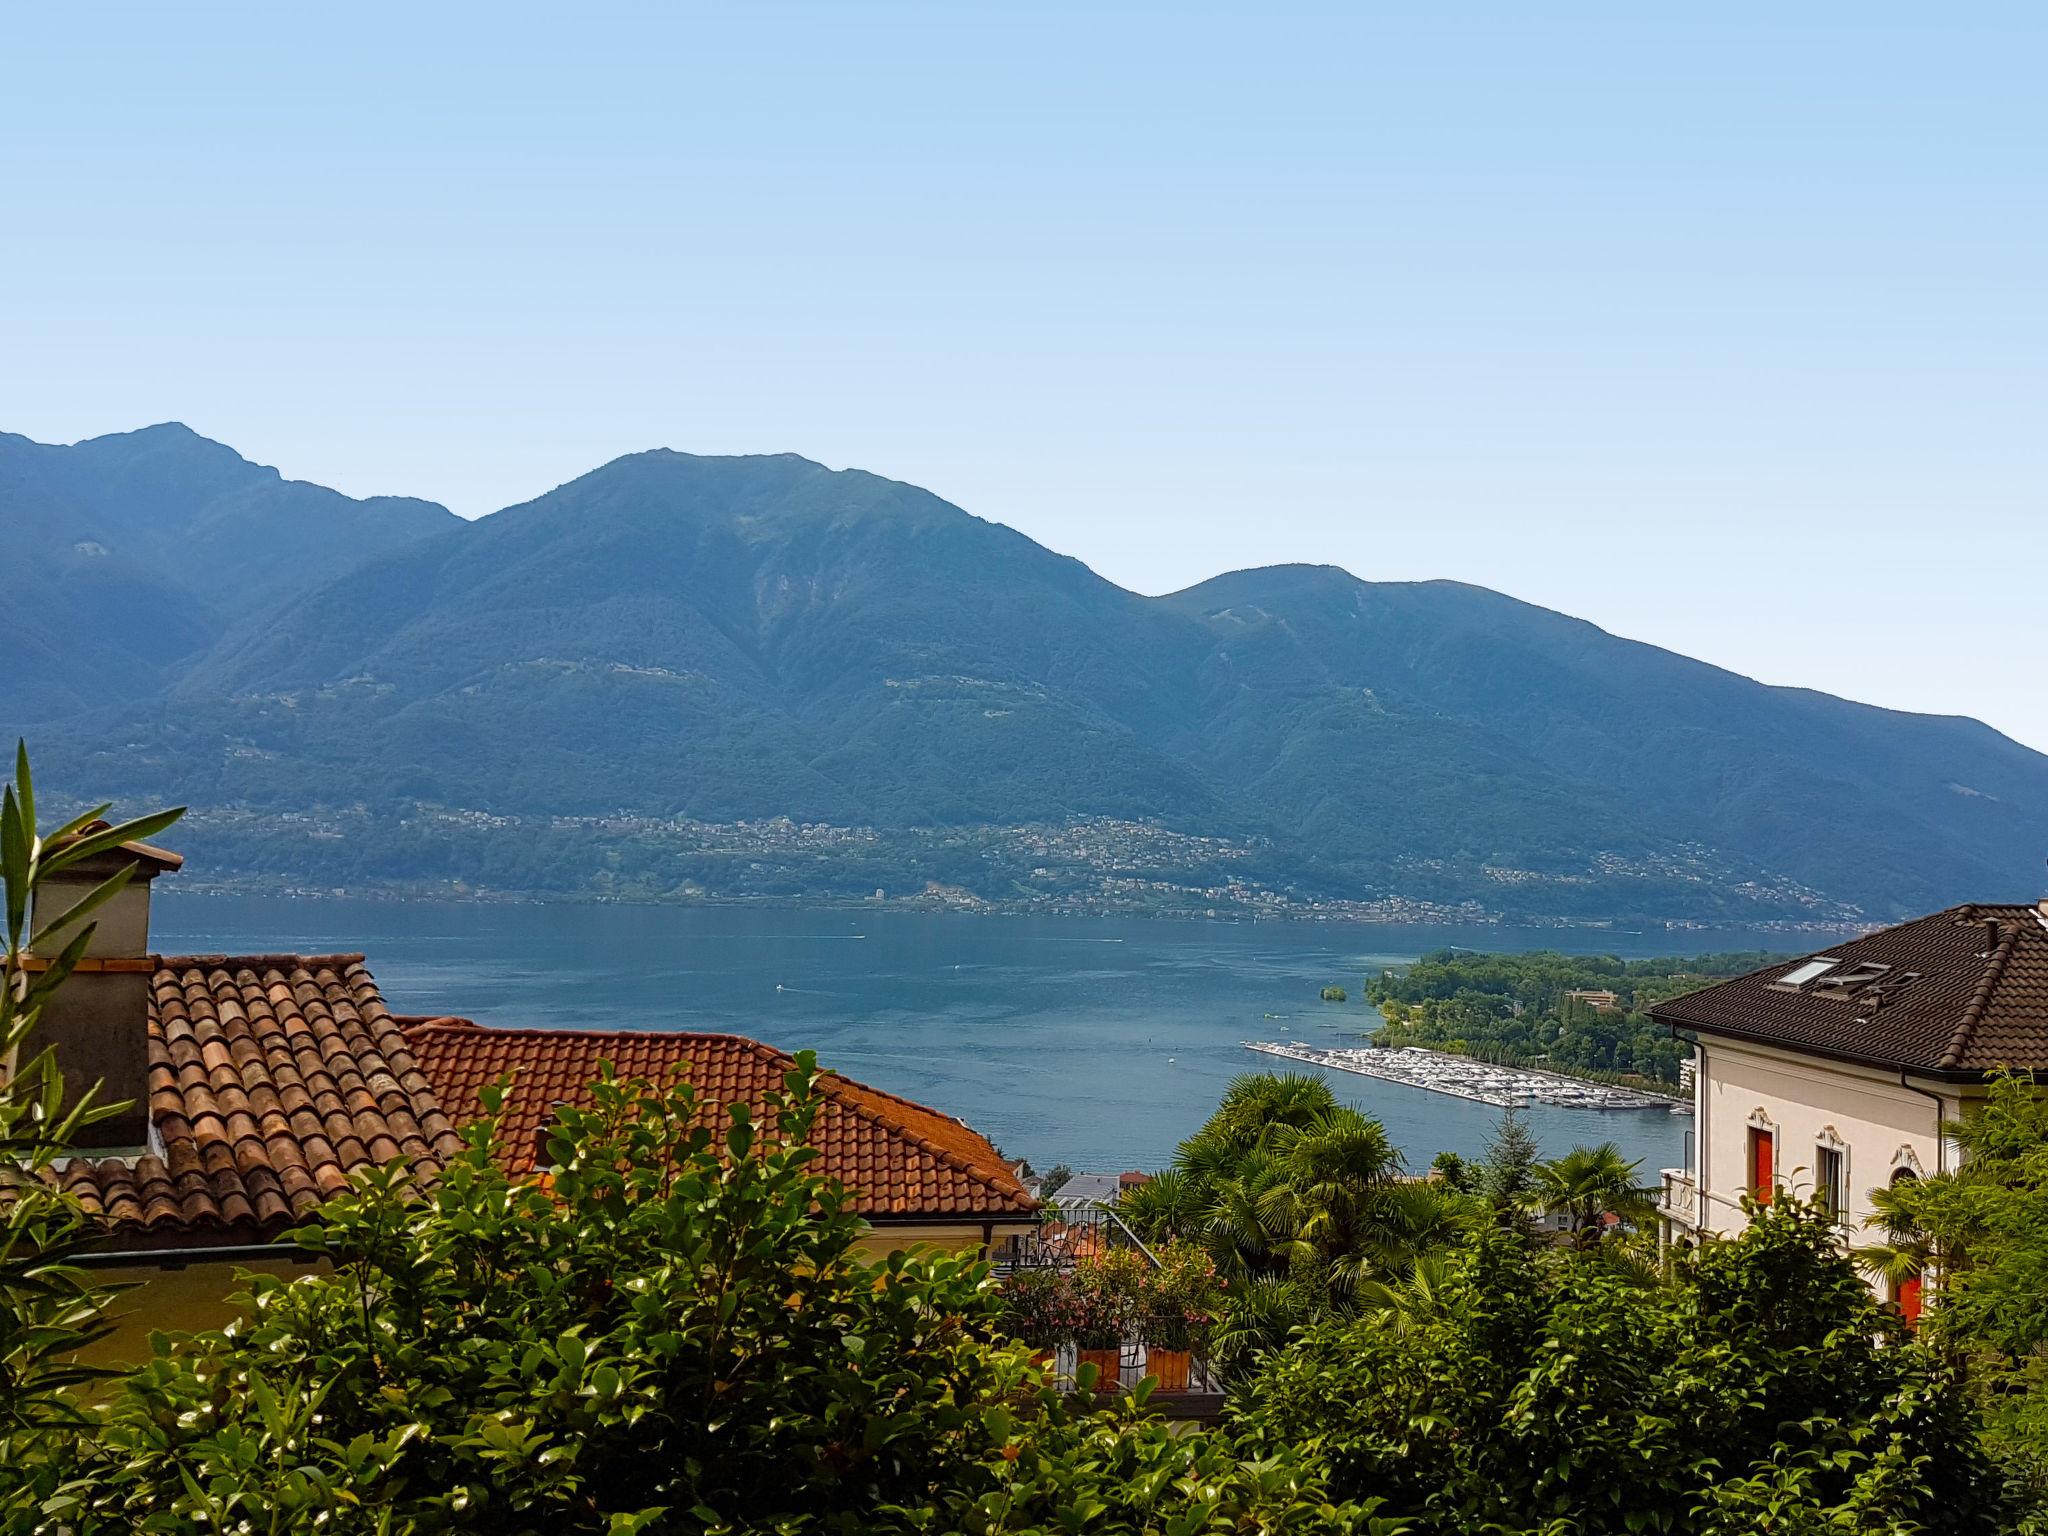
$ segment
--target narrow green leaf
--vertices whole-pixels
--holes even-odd
[[[7,931],[10,950],[19,948],[29,898],[32,832],[24,832],[19,805],[12,786],[0,791],[0,876],[5,882]]]
[[[15,786],[19,810],[24,826],[32,830],[36,824],[36,818],[32,780],[25,739],[17,738],[16,782]]]
[[[44,873],[54,872],[99,854],[119,849],[123,843],[145,839],[171,825],[183,815],[184,807],[178,807],[81,836],[70,842],[59,851],[41,860],[41,868]]]

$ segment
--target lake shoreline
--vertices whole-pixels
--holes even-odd
[[[507,907],[578,907],[620,909],[858,912],[955,916],[964,918],[1115,922],[1129,920],[1187,925],[1428,928],[1454,926],[1489,929],[1507,935],[1555,933],[1682,936],[1736,930],[1759,934],[1845,938],[1868,933],[1872,924],[1780,919],[1741,924],[1694,919],[1532,918],[1449,910],[1411,915],[1370,915],[1317,911],[1242,912],[1127,906],[1042,906],[981,901],[965,904],[941,898],[901,897],[880,901],[861,897],[712,895],[663,896],[528,892],[488,889],[450,890],[426,886],[313,889],[285,884],[215,880],[186,886],[184,894],[193,898],[437,905],[459,903]],[[1512,951],[1533,946],[1505,945]]]

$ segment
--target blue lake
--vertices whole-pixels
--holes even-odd
[[[875,911],[180,897],[166,880],[157,893],[154,947],[165,953],[363,951],[395,1012],[459,1014],[499,1025],[703,1029],[745,1033],[790,1051],[811,1047],[828,1067],[960,1116],[1014,1156],[1098,1171],[1159,1167],[1205,1118],[1234,1075],[1279,1064],[1242,1049],[1243,1039],[1277,1038],[1341,1044],[1377,1023],[1369,1006],[1320,1004],[1318,990],[1334,981],[1358,996],[1363,977],[1446,944],[1498,950],[1548,948],[1638,956],[1785,945],[1785,937],[1732,929],[1671,934],[1443,927],[1016,918]],[[1423,1090],[1330,1071],[1338,1095],[1381,1120],[1413,1168],[1445,1149],[1476,1155],[1497,1125],[1497,1110]],[[1603,1112],[1532,1107],[1526,1118],[1548,1152],[1611,1138],[1649,1171],[1681,1162],[1691,1119],[1664,1110]]]

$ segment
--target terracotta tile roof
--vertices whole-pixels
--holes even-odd
[[[682,1064],[710,1120],[722,1124],[722,1105],[741,1100],[758,1109],[795,1063],[783,1052],[736,1035],[698,1033],[487,1028],[441,1020],[409,1029],[410,1045],[452,1116],[462,1122],[480,1112],[479,1090],[509,1073],[515,1075],[502,1138],[509,1172],[523,1175],[534,1166],[538,1132],[558,1103],[585,1104],[601,1061],[610,1061],[618,1075],[660,1081]],[[855,1207],[867,1220],[1025,1216],[1037,1208],[1004,1159],[984,1138],[960,1122],[920,1105],[832,1073],[820,1083],[826,1099],[812,1138],[821,1153],[815,1167],[856,1191]]]
[[[1820,950],[1808,959],[1839,962],[1798,987],[1785,982],[1802,963],[1786,962],[1655,1005],[1649,1012],[1659,1021],[1703,1034],[1753,1040],[1795,1050],[1955,1079],[1977,1078],[2000,1067],[2048,1071],[2048,917],[2037,907],[2015,905],[1971,905],[1953,908]],[[1861,962],[1868,985],[1830,986]]]
[[[154,1142],[162,1149],[133,1160],[72,1160],[59,1179],[107,1222],[118,1246],[148,1247],[262,1241],[296,1222],[344,1185],[353,1170],[404,1156],[430,1178],[458,1139],[359,954],[171,957],[155,961],[149,1018],[150,1106]]]
[[[154,960],[149,1017],[151,1152],[134,1159],[71,1159],[56,1176],[105,1222],[115,1248],[199,1247],[268,1241],[341,1189],[355,1170],[403,1157],[428,1181],[460,1144],[455,1129],[481,1111],[478,1090],[510,1071],[517,1075],[505,1136],[510,1173],[531,1171],[537,1130],[556,1102],[587,1102],[587,1086],[607,1059],[624,1075],[658,1079],[684,1061],[710,1113],[736,1099],[758,1106],[795,1063],[780,1052],[737,1036],[634,1031],[494,1030],[461,1019],[392,1015],[359,954],[168,957]],[[1036,1206],[990,1143],[959,1122],[912,1102],[831,1074],[817,1134],[821,1170],[858,1190],[857,1210],[870,1220],[919,1217],[984,1219],[1031,1212]]]

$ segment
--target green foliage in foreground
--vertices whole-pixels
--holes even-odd
[[[1948,1128],[1964,1154],[1957,1170],[1921,1180],[1906,1180],[1878,1193],[1881,1220],[1890,1227],[1891,1244],[1876,1257],[1897,1276],[1939,1265],[1943,1284],[1931,1292],[1925,1328],[1935,1342],[1966,1360],[1986,1410],[1993,1442],[2024,1471],[2033,1489],[2048,1495],[2048,1098],[2026,1078],[2006,1075],[1993,1083],[1986,1103]]]
[[[482,1123],[430,1191],[407,1191],[396,1168],[363,1179],[296,1236],[333,1263],[331,1275],[254,1279],[251,1319],[221,1334],[158,1342],[155,1358],[122,1385],[88,1432],[49,1434],[5,1470],[16,1528],[72,1532],[522,1533],[823,1532],[1230,1531],[1393,1532],[1361,1505],[1333,1505],[1312,1462],[1290,1451],[1247,1460],[1213,1437],[1174,1437],[1132,1403],[1097,1411],[1086,1395],[1062,1401],[1020,1350],[997,1339],[998,1299],[984,1265],[957,1257],[862,1262],[846,1191],[813,1175],[807,1137],[820,1106],[806,1059],[761,1124],[734,1106],[718,1142],[698,1124],[691,1090],[601,1082],[591,1111],[562,1110],[551,1141],[552,1185],[508,1182],[490,1156],[491,1122]]]
[[[1553,952],[1499,954],[1442,949],[1368,981],[1364,998],[1379,1007],[1386,1021],[1373,1037],[1379,1044],[1450,1050],[1509,1064],[1526,1064],[1597,1077],[1634,1076],[1674,1085],[1688,1049],[1646,1015],[1653,1003],[1760,967],[1778,958],[1766,952],[1738,952],[1626,961],[1610,956],[1571,956]],[[1565,995],[1573,990],[1615,991],[1622,1006],[1606,1013]]]
[[[1975,1412],[1955,1373],[1881,1310],[1835,1242],[1825,1214],[1788,1200],[1761,1211],[1742,1239],[1706,1247],[1667,1283],[1648,1281],[1596,1253],[1536,1250],[1508,1230],[1494,1230],[1426,1264],[1376,1312],[1311,1328],[1271,1360],[1233,1410],[1245,1448],[1315,1445],[1339,1494],[1373,1490],[1430,1536],[1486,1536],[1680,1532],[1709,1536],[1772,1532],[1984,1533],[2010,1529],[2017,1515],[2000,1472],[1977,1441]]]
[[[1117,1210],[1149,1243],[1189,1240],[1204,1245],[1229,1294],[1223,1318],[1212,1336],[1217,1365],[1239,1375],[1298,1324],[1353,1306],[1362,1287],[1404,1277],[1419,1255],[1451,1239],[1474,1214],[1467,1201],[1448,1186],[1402,1179],[1402,1162],[1378,1122],[1336,1101],[1326,1079],[1308,1074],[1251,1073],[1234,1080],[1209,1122],[1180,1147],[1174,1167],[1121,1195]]]
[[[0,889],[4,889],[4,918],[0,918],[0,1155],[0,1466],[16,1458],[18,1445],[41,1429],[80,1422],[71,1394],[103,1374],[75,1362],[76,1353],[108,1332],[100,1313],[106,1297],[72,1261],[92,1235],[83,1210],[54,1187],[48,1172],[84,1129],[125,1107],[96,1104],[90,1091],[68,1102],[51,1048],[33,1049],[30,1037],[44,1009],[84,954],[96,929],[92,915],[126,887],[134,866],[119,869],[67,910],[60,921],[40,924],[34,897],[49,877],[129,841],[154,835],[178,820],[177,809],[92,831],[109,806],[95,806],[45,834],[38,831],[35,789],[25,744],[17,744],[14,780],[0,792]],[[43,970],[28,969],[23,962],[31,951],[51,961]]]

